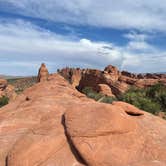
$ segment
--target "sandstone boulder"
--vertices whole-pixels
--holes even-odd
[[[111,89],[108,85],[104,84],[98,84],[96,88],[96,90],[97,92],[107,96],[114,97],[116,96],[113,94]]]
[[[86,104],[75,107],[70,107],[65,114],[67,130],[68,134],[71,138],[73,143],[87,164],[91,166],[157,166],[162,166],[166,165],[166,125],[166,121],[152,115],[139,110],[133,106],[122,102],[120,103],[114,103],[114,105],[108,105],[95,103],[90,105]]]
[[[114,66],[110,65],[109,65],[104,69],[104,73],[108,73],[110,75],[113,82],[117,81],[119,77],[120,73],[118,69]]]
[[[9,84],[8,84],[4,91],[3,92],[3,96],[7,96],[10,100],[11,101],[15,99],[17,95],[15,91],[15,87]]]

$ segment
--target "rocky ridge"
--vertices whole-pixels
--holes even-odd
[[[6,106],[0,109],[0,165],[3,166],[74,166],[158,166],[166,166],[166,121],[153,115],[138,109],[132,105],[122,102],[115,102],[112,104],[105,104],[96,102],[88,98],[73,87],[62,77],[58,74],[52,74],[47,77],[47,80],[38,83],[32,87],[26,90],[12,102]]]
[[[117,96],[125,92],[131,87],[133,86],[139,88],[146,88],[158,83],[161,83],[166,85],[166,74],[149,74],[151,73],[143,74],[136,74],[125,71],[120,72],[117,68],[111,65],[109,65],[102,71],[94,69],[82,69],[76,68],[78,69],[70,68],[65,68],[61,70],[57,71],[66,79],[69,80],[69,81],[73,86],[78,88],[81,92],[85,87],[92,87],[94,91],[98,91],[96,89],[100,84],[104,84],[110,87],[111,91],[112,91],[113,95]],[[106,95],[110,96],[110,92]]]

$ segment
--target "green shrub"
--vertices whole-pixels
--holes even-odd
[[[106,103],[110,103],[110,105],[113,101],[117,101],[118,100],[114,97],[104,96],[101,100],[100,102]]]
[[[146,95],[150,98],[155,102],[156,102],[161,105],[162,110],[166,112],[166,86],[162,84],[157,84],[151,87],[146,90]]]
[[[3,106],[8,104],[9,100],[9,98],[5,96],[4,96],[0,98],[0,107],[4,107]]]
[[[85,95],[86,93],[86,96],[93,99],[97,101],[97,100],[101,99],[104,95],[101,94],[96,92],[90,87],[85,87],[82,91]]]
[[[118,100],[116,98],[112,97],[106,96],[100,93],[98,93],[95,91],[90,87],[85,87],[82,91],[85,95],[86,93],[86,96],[100,102],[107,103],[111,103],[116,100]]]
[[[130,89],[119,98],[121,100],[134,105],[139,108],[146,111],[151,113],[156,114],[160,111],[166,111],[166,89],[165,85],[159,84],[157,84],[155,85],[145,89],[132,88]]]
[[[101,94],[96,92],[90,87],[85,87],[82,92],[88,96],[89,97],[101,102],[106,103],[111,103],[114,101],[118,100],[126,102],[131,104],[143,110],[151,113],[156,114],[161,111],[164,112],[166,112],[166,86],[162,84],[157,84],[148,88],[142,89],[140,89],[133,87],[123,94],[119,96],[117,98],[105,96]]]

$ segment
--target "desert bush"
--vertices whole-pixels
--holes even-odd
[[[85,95],[86,93],[86,96],[95,100],[98,101],[105,103],[111,103],[116,100],[118,100],[116,98],[107,96],[104,95],[95,91],[90,87],[85,87],[82,91]]]
[[[0,107],[2,107],[7,104],[8,104],[9,100],[9,98],[5,96],[4,96],[0,98]]]
[[[117,101],[117,98],[108,96],[104,96],[101,100],[100,102],[106,103],[110,103],[110,105],[113,101]]]
[[[166,112],[166,86],[162,84],[157,84],[151,87],[146,90],[146,95],[152,100],[157,103],[161,106],[162,110]]]
[[[101,102],[106,103],[111,103],[118,100],[126,102],[131,104],[143,110],[154,114],[158,114],[158,112],[163,111],[161,112],[166,112],[166,86],[161,84],[156,84],[156,85],[143,89],[141,89],[133,87],[123,94],[119,96],[117,97],[119,98],[109,97],[96,92],[90,87],[85,87],[82,92],[88,96],[86,97],[89,97]]]
[[[157,85],[154,85],[145,89],[132,88],[127,91],[127,92],[122,95],[121,95],[119,99],[123,101],[127,102],[134,105],[139,108],[146,111],[151,113],[156,114],[160,111],[166,111],[166,89],[165,85],[159,84],[155,84]]]
[[[97,101],[97,100],[101,99],[104,95],[101,94],[96,92],[90,87],[85,87],[82,91],[86,96],[93,99]]]

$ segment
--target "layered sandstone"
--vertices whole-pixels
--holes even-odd
[[[63,70],[58,70],[58,73],[63,76],[66,80],[68,80],[73,87],[77,87],[78,86],[81,79],[82,75],[84,71],[84,70],[79,69],[81,68],[70,68],[66,67],[66,68],[61,69]]]
[[[103,71],[91,69],[85,69],[79,70],[79,76],[73,72],[71,72],[77,70],[72,68],[73,69],[68,68],[60,70],[59,71],[60,74],[70,82],[74,82],[74,78],[75,79],[77,83],[74,85],[78,85],[77,86],[80,91],[86,87],[92,87],[95,91],[99,84],[104,84],[110,87],[113,94],[113,95],[117,96],[125,92],[131,87],[133,86],[139,88],[146,88],[158,83],[161,83],[166,85],[166,74],[149,74],[151,73],[143,74],[136,74],[125,71],[120,72],[117,68],[111,65],[109,65]],[[110,91],[109,93],[105,95],[109,95]],[[70,75],[70,77],[66,76]]]
[[[46,81],[41,82],[26,90],[12,102],[0,110],[0,165],[3,166],[84,166],[156,166],[162,166],[166,165],[166,121],[153,115],[140,110],[129,104],[121,102],[115,102],[112,104],[106,104],[95,102],[79,92],[63,78],[57,74],[53,74],[48,77]]]

